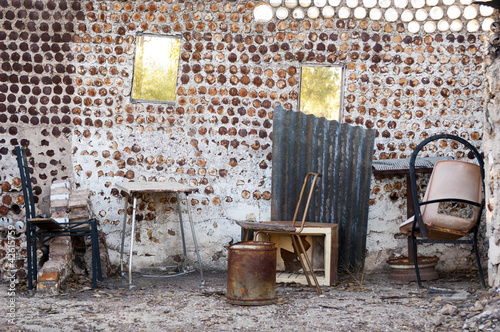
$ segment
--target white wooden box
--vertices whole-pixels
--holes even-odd
[[[338,224],[316,223],[308,222],[301,233],[311,245],[307,252],[320,285],[330,286],[337,280],[338,262]],[[283,282],[287,283],[292,282],[307,285],[307,280],[304,274],[300,272],[285,272],[285,265],[281,255],[281,248],[293,252],[290,235],[259,233],[256,241],[268,241],[276,243],[277,251],[277,282]]]

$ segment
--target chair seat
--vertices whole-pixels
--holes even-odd
[[[90,230],[91,228],[89,220],[81,222],[68,222],[60,223],[56,220],[52,218],[30,218],[28,221],[40,229],[46,231],[52,231],[56,232],[67,231],[79,231]]]
[[[62,230],[63,228],[57,221],[51,218],[29,218],[28,221],[39,228],[45,230]]]

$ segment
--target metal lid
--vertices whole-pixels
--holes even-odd
[[[275,244],[274,242],[258,241],[242,241],[244,242],[239,242],[229,247],[230,250],[274,250],[276,249]]]

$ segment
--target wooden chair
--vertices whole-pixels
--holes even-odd
[[[316,173],[308,173],[305,178],[302,187],[299,198],[292,221],[281,221],[251,222],[238,221],[237,223],[244,229],[247,230],[247,241],[248,239],[249,230],[255,232],[254,239],[257,237],[258,233],[265,233],[290,235],[292,242],[293,249],[298,253],[298,259],[308,282],[309,286],[313,286],[309,274],[312,278],[318,294],[322,294],[322,292],[315,274],[310,260],[307,254],[302,240],[301,235],[306,223],[306,218],[309,208],[310,203],[317,179],[322,174]],[[297,218],[308,182],[311,182],[308,196],[305,204],[303,216],[301,221],[297,223]]]
[[[483,287],[485,287],[485,283],[477,245],[477,235],[484,205],[484,165],[481,155],[469,142],[457,136],[445,134],[440,134],[426,139],[417,146],[412,154],[410,161],[410,183],[413,199],[415,215],[400,226],[400,231],[409,237],[418,284],[421,288],[421,282],[417,258],[417,244],[428,243],[472,244],[474,249],[480,277]],[[444,160],[436,163],[427,186],[426,192],[422,200],[419,199],[415,163],[418,153],[428,144],[439,139],[449,139],[460,143],[467,147],[474,155],[478,164],[457,160]]]
[[[37,279],[38,274],[37,259],[37,237],[44,243],[55,237],[64,236],[91,236],[92,254],[92,285],[94,289],[97,287],[97,280],[102,281],[102,277],[97,226],[97,220],[93,218],[80,222],[70,222],[60,223],[51,218],[40,218],[36,216],[35,209],[35,205],[30,176],[30,170],[26,154],[26,149],[20,146],[16,146],[17,161],[20,173],[26,213],[27,258],[27,270],[28,286],[29,290],[33,290],[33,284]]]

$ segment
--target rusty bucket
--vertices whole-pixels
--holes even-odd
[[[409,259],[405,257],[400,258],[391,259],[387,261],[391,268],[391,272],[390,277],[393,279],[403,281],[417,281],[416,270],[415,272],[414,262]],[[420,279],[424,281],[430,280],[434,280],[440,278],[435,268],[439,259],[440,258],[433,256],[435,257],[418,257],[418,265],[419,269]]]
[[[265,305],[274,303],[276,299],[275,293],[276,283],[276,249],[275,244],[271,242],[255,241],[238,242],[231,246],[228,251],[228,260],[227,301],[232,304],[243,305]]]

